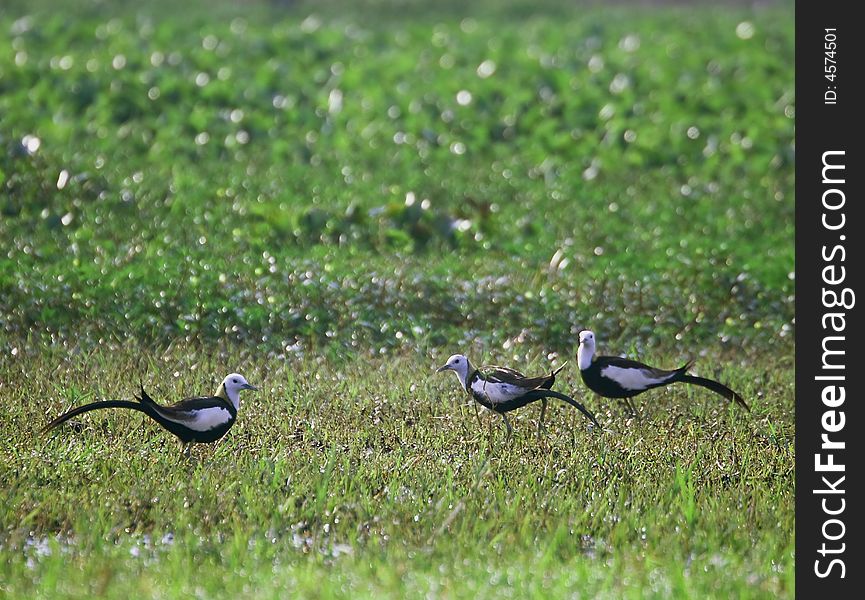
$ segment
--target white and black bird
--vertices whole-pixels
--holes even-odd
[[[436,372],[454,371],[462,386],[473,399],[483,406],[501,415],[507,430],[508,439],[512,434],[512,428],[505,414],[535,401],[557,398],[570,404],[579,410],[596,426],[601,427],[593,414],[573,398],[550,389],[560,368],[547,375],[536,377],[525,377],[522,373],[506,367],[494,366],[486,366],[479,369],[474,367],[466,356],[457,353],[450,357],[444,366],[439,367]],[[541,422],[543,418],[544,403],[542,409]]]
[[[224,436],[236,421],[240,403],[240,392],[244,390],[258,390],[240,374],[232,373],[226,377],[218,387],[214,395],[188,398],[167,406],[156,403],[141,386],[141,395],[136,397],[136,401],[118,400],[109,400],[93,402],[73,409],[56,418],[43,428],[43,432],[47,432],[78,415],[95,410],[111,408],[125,408],[144,413],[180,439],[184,451],[188,451],[191,443],[205,443],[214,442]]]
[[[577,353],[577,362],[583,381],[588,388],[603,397],[625,400],[632,413],[636,414],[631,398],[648,390],[678,382],[692,384],[704,387],[740,405],[746,410],[750,410],[743,398],[733,390],[716,381],[688,374],[688,370],[693,364],[693,360],[678,369],[668,370],[658,369],[637,361],[615,356],[596,356],[595,335],[591,330],[582,330],[579,334],[579,345]]]

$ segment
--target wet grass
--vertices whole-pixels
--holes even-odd
[[[12,1],[0,8],[0,475],[0,593],[13,597],[295,596],[780,597],[793,595],[793,17],[785,3],[760,8],[575,8],[561,1],[431,5],[387,0],[359,3],[191,3],[180,14],[161,0],[145,3],[76,0],[73,19],[52,0]],[[678,388],[643,396],[644,420],[632,423],[584,392],[571,363],[559,388],[579,395],[615,433],[590,432],[571,410],[552,411],[549,437],[534,439],[535,407],[520,410],[513,445],[504,448],[497,418],[483,413],[481,426],[452,378],[430,374],[453,351],[537,372],[574,355],[575,334],[586,325],[596,330],[602,352],[625,353],[671,367],[696,357],[698,373],[725,381],[751,401],[752,415],[729,409],[707,392]],[[48,440],[35,434],[50,415],[93,398],[129,398],[139,378],[165,399],[207,391],[235,368],[264,389],[244,399],[239,422],[224,440],[184,462],[170,436],[136,414],[93,414]]]

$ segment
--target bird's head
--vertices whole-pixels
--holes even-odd
[[[587,348],[590,347],[594,350],[595,340],[595,335],[593,331],[586,329],[584,329],[579,332],[579,345],[584,345],[585,344]]]
[[[237,373],[231,373],[223,381],[216,395],[223,395],[218,392],[224,391],[224,396],[238,408],[239,406],[239,393],[243,390],[257,390],[258,388],[248,383],[244,376]]]
[[[459,354],[453,354],[443,366],[439,367],[436,371],[438,373],[450,370],[455,372],[460,380],[460,381],[464,383],[469,373],[470,364],[468,359],[466,356]]]
[[[586,329],[579,331],[579,345],[577,353],[578,365],[581,370],[588,368],[591,364],[595,351],[595,335],[593,331]]]

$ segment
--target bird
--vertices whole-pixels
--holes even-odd
[[[239,373],[231,373],[221,382],[213,396],[203,396],[184,399],[167,406],[160,405],[149,396],[142,385],[135,402],[126,400],[109,400],[93,402],[73,409],[57,417],[43,428],[43,433],[47,433],[74,417],[90,411],[111,408],[126,408],[141,412],[153,419],[180,440],[182,454],[188,455],[192,443],[210,443],[222,438],[236,421],[240,403],[240,391],[245,390],[258,390]]]
[[[689,361],[680,368],[669,370],[658,369],[637,361],[615,356],[595,356],[595,335],[593,331],[586,329],[579,331],[579,344],[577,352],[577,361],[582,379],[586,386],[598,395],[608,398],[624,399],[632,414],[637,414],[631,398],[648,390],[678,382],[693,384],[706,388],[743,407],[747,411],[751,411],[746,402],[739,394],[717,381],[688,374],[687,371],[693,366],[693,361]]]
[[[500,415],[507,429],[507,440],[511,437],[513,430],[506,413],[538,400],[545,400],[549,398],[557,398],[570,404],[579,410],[596,426],[601,427],[594,415],[581,404],[569,396],[550,389],[560,368],[547,375],[530,378],[511,368],[496,366],[488,366],[478,369],[473,366],[467,357],[461,354],[454,354],[435,372],[454,371],[461,385],[476,402]]]

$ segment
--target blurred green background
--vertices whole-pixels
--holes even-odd
[[[8,346],[31,336],[73,344],[129,339],[165,345],[174,339],[251,341],[271,349],[326,347],[339,354],[523,341],[569,352],[578,328],[592,325],[605,341],[654,345],[724,343],[732,347],[791,348],[793,309],[793,33],[791,4],[702,6],[645,4],[583,7],[567,3],[267,2],[77,2],[6,2],[0,16],[0,315]]]

